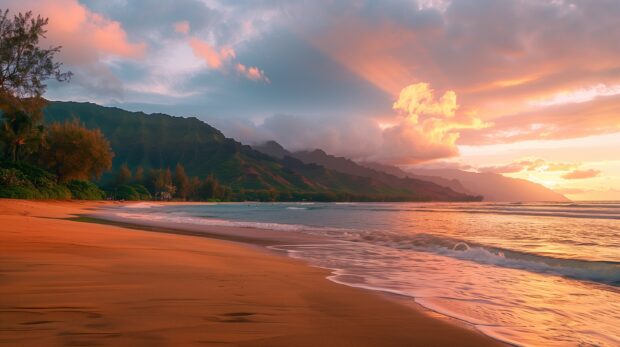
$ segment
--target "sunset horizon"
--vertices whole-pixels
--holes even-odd
[[[14,11],[32,11],[50,19],[44,44],[63,47],[58,57],[74,75],[71,84],[51,82],[46,97],[52,100],[85,101],[137,111],[166,113],[177,116],[195,116],[223,131],[225,135],[252,146],[273,139],[291,151],[321,149],[332,155],[399,166],[460,168],[468,171],[491,172],[535,182],[575,200],[620,200],[620,163],[614,149],[620,144],[619,103],[618,46],[612,35],[617,31],[617,3],[606,1],[590,4],[568,1],[453,2],[449,1],[331,4],[228,4],[215,1],[187,1],[162,5],[150,11],[135,3],[64,0],[60,1],[6,1]]]
[[[620,346],[620,0],[545,0],[229,1],[221,0],[0,0],[0,317],[0,346],[211,346],[559,346]]]

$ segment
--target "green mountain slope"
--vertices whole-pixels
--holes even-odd
[[[454,197],[463,194],[473,195],[475,194],[461,192],[451,187],[446,187],[441,184],[418,178],[411,175],[399,176],[385,172],[381,170],[361,165],[347,158],[330,155],[319,149],[308,151],[289,152],[278,143],[274,141],[269,141],[262,144],[253,146],[253,148],[266,154],[277,157],[293,157],[307,164],[316,164],[324,167],[330,170],[350,175],[368,178],[377,183],[389,188],[394,191],[423,191],[438,197],[442,197],[441,200],[450,200]]]
[[[110,141],[115,155],[113,165],[115,170],[125,162],[131,169],[141,166],[145,168],[174,168],[178,162],[184,165],[188,175],[203,177],[212,174],[235,191],[248,190],[269,190],[284,193],[327,194],[326,200],[358,199],[367,200],[469,200],[473,198],[447,189],[428,188],[422,185],[405,189],[368,177],[363,177],[339,172],[314,164],[305,164],[301,161],[290,157],[280,159],[264,154],[225,136],[218,130],[195,118],[175,117],[163,114],[147,114],[140,112],[130,112],[117,108],[105,107],[90,103],[62,102],[50,102],[45,111],[45,119],[47,123],[77,119],[89,128],[99,128]],[[292,194],[290,198],[294,200],[297,195]]]

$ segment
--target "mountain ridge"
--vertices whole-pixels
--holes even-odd
[[[404,170],[394,166],[370,162],[362,162],[358,163],[348,158],[330,155],[319,149],[291,152],[275,141],[269,141],[252,147],[269,155],[283,157],[287,156],[296,158],[306,163],[316,163],[333,170],[368,177],[372,177],[385,181],[399,179],[404,179],[424,181],[448,188],[456,192],[469,195],[483,195],[483,201],[511,202],[516,201],[530,202],[535,201],[570,201],[566,197],[543,186],[526,180],[511,178],[496,174],[470,172],[458,170]],[[382,176],[379,171],[389,176]]]
[[[396,189],[415,189],[416,186],[423,185],[437,189],[437,187],[444,187],[454,192],[468,195],[477,196],[475,194],[459,192],[450,187],[446,187],[431,181],[420,179],[411,174],[405,177],[398,177],[386,172],[363,166],[347,158],[330,155],[320,149],[305,151],[290,152],[278,143],[274,141],[268,141],[262,144],[251,146],[264,153],[275,157],[284,158],[293,157],[307,164],[318,164],[332,170],[352,175],[370,178],[377,180]]]
[[[147,114],[143,112],[134,112],[89,103],[63,102],[54,101],[48,104],[44,111],[46,123],[61,122],[76,119],[89,128],[99,128],[109,141],[114,152],[113,168],[117,169],[125,163],[131,170],[140,166],[144,168],[174,168],[178,162],[183,164],[188,175],[204,177],[211,174],[238,193],[252,191],[268,192],[282,200],[299,199],[396,201],[472,201],[474,197],[425,182],[403,189],[376,179],[348,174],[326,168],[320,165],[304,163],[298,159],[291,157],[278,158],[259,152],[246,145],[226,137],[217,129],[194,117],[177,117],[159,113]],[[112,179],[110,173],[104,179]]]

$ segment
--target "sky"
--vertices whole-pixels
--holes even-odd
[[[405,167],[452,167],[533,180],[577,200],[620,199],[620,1],[518,0],[323,1],[113,0],[0,0],[0,7],[16,12],[30,10],[49,18],[48,32],[43,44],[63,46],[58,58],[75,75],[70,83],[50,83],[46,97],[53,100],[87,101],[139,111],[198,117],[247,145],[274,139],[290,150],[321,148],[332,154]]]

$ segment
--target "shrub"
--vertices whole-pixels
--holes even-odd
[[[140,184],[132,184],[131,186],[136,192],[139,196],[139,199],[142,200],[149,200],[151,199],[151,195],[147,188]]]
[[[4,162],[0,162],[0,197],[7,198],[34,199],[71,199],[71,193],[67,188],[56,183],[56,177],[52,174],[44,170],[32,165],[24,163]]]
[[[0,168],[0,186],[20,186],[31,185],[28,179],[20,170],[13,168]]]
[[[128,185],[119,185],[116,190],[115,199],[120,200],[140,200],[140,195],[132,186]]]
[[[35,199],[39,198],[39,193],[36,189],[32,187],[18,186],[6,186],[0,185],[0,197],[3,198],[26,199]]]
[[[79,180],[70,180],[66,185],[70,191],[73,199],[86,200],[100,200],[105,199],[105,193],[95,184],[89,181]]]
[[[56,199],[67,200],[71,199],[71,194],[70,190],[66,187],[61,185],[55,185],[51,187],[44,187],[38,189],[39,193],[39,197],[35,197],[38,199]]]

